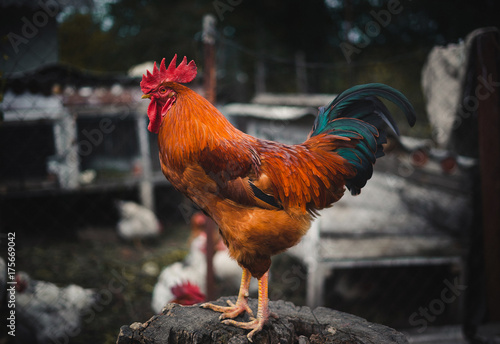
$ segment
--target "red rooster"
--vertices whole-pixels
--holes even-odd
[[[258,139],[238,130],[208,101],[182,84],[192,81],[196,75],[196,66],[193,60],[188,64],[186,58],[176,67],[176,55],[167,68],[163,59],[158,70],[156,62],[152,73],[147,71],[140,84],[144,98],[151,99],[147,111],[150,122],[148,128],[151,132],[158,133],[159,155],[163,173],[176,189],[188,197],[208,214],[219,226],[221,235],[231,255],[243,269],[240,291],[237,301],[225,307],[207,303],[202,306],[222,313],[223,323],[251,330],[248,339],[261,330],[272,314],[268,307],[268,273],[272,256],[297,244],[308,229],[312,219],[318,210],[328,207],[342,197],[346,186],[354,194],[358,194],[371,176],[376,158],[383,155],[382,145],[386,138],[385,126],[398,133],[397,127],[385,106],[377,97],[392,101],[404,111],[411,126],[415,121],[414,109],[404,95],[392,88],[382,84],[369,84],[354,87],[340,94],[328,106],[321,108],[307,140],[303,144],[289,145]],[[257,317],[248,322],[238,322],[232,319],[245,311],[253,315],[247,303],[249,283],[252,276],[259,280]]]

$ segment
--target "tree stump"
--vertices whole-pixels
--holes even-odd
[[[278,319],[271,318],[269,323],[262,330],[253,337],[253,343],[276,343],[305,344],[312,343],[330,344],[404,343],[408,343],[404,335],[386,326],[371,323],[359,317],[345,313],[322,307],[312,310],[308,307],[297,307],[293,303],[280,301],[269,302],[270,310],[278,315]],[[197,306],[181,306],[177,304],[168,304],[159,315],[154,316],[144,323],[134,323],[129,326],[122,326],[118,337],[117,344],[154,344],[187,343],[206,344],[211,343],[232,344],[249,343],[246,336],[249,331],[232,326],[222,324],[219,320],[220,313]],[[236,297],[221,297],[214,304],[226,305],[226,300],[236,301]],[[257,299],[250,299],[249,304],[256,314],[257,304]],[[249,321],[248,314],[238,316],[237,321]]]

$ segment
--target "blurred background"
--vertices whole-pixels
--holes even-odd
[[[147,101],[142,101],[139,83],[144,72],[165,57],[168,62],[176,54],[196,61],[199,76],[189,86],[207,97],[240,129],[257,137],[298,144],[306,138],[319,107],[327,104],[339,93],[356,84],[381,82],[404,92],[417,110],[417,125],[409,129],[402,114],[390,107],[403,135],[389,137],[384,158],[377,161],[374,175],[359,197],[346,196],[318,219],[300,245],[274,258],[271,273],[270,300],[290,300],[297,305],[324,306],[348,312],[403,331],[412,343],[498,343],[500,324],[500,114],[499,79],[500,53],[499,24],[500,2],[492,0],[460,1],[357,0],[269,1],[217,0],[179,1],[147,0],[0,0],[0,240],[2,248],[2,319],[9,317],[7,282],[16,283],[16,340],[21,343],[115,343],[121,325],[146,321],[170,301],[188,304],[238,293],[240,273],[220,242],[215,225],[172,187],[160,172],[156,136],[147,131]],[[0,343],[9,343],[14,337],[0,334]],[[8,265],[9,252],[15,252],[15,266]]]

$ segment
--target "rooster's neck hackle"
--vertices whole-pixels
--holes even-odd
[[[212,150],[230,141],[235,139],[243,133],[234,128],[231,124],[210,102],[190,89],[182,85],[178,84],[171,88],[176,92],[176,100],[167,114],[163,119],[159,134],[159,142],[165,142],[163,148],[164,152],[160,152],[170,161],[171,165],[181,168],[188,162],[197,158],[198,154],[207,149]]]

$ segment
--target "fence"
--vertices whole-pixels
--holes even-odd
[[[96,289],[100,295],[91,315],[82,312],[81,328],[68,326],[64,334],[49,338],[49,342],[114,341],[120,326],[151,317],[150,296],[162,266],[183,259],[188,250],[189,221],[196,208],[174,191],[161,174],[155,135],[146,132],[146,103],[140,101],[139,78],[132,76],[94,74],[58,64],[55,55],[39,53],[54,48],[19,44],[15,64],[10,64],[11,73],[4,71],[3,122],[0,128],[0,205],[2,233],[16,233],[16,271],[26,270],[34,279],[50,281],[62,286],[73,283]],[[444,126],[430,120],[439,146],[432,139],[392,138],[387,147],[388,154],[376,166],[376,173],[358,198],[347,196],[331,209],[324,211],[303,243],[286,255],[276,257],[271,275],[270,299],[286,298],[298,304],[323,305],[362,316],[372,321],[422,334],[437,326],[464,323],[465,296],[469,291],[469,307],[479,293],[465,277],[467,253],[478,238],[471,234],[476,228],[478,208],[474,208],[477,166],[476,156],[467,158],[440,141],[445,130],[451,131],[448,121]],[[283,98],[261,93],[249,103],[221,106],[221,110],[238,126],[253,135],[295,143],[307,134],[317,107],[326,104],[313,101],[306,95]],[[115,230],[120,217],[115,204],[118,199],[133,200],[153,209],[165,229],[160,238],[140,249],[118,239]],[[309,80],[319,79],[322,66],[305,64],[299,53],[297,65],[290,66],[302,81],[309,70]],[[34,25],[44,30],[41,43],[50,41],[52,22],[33,11]],[[461,94],[439,94],[460,107]],[[486,76],[484,87],[492,94],[498,85]],[[263,118],[256,109],[277,110],[276,116]],[[27,324],[27,343],[38,328]],[[241,47],[229,45],[232,54],[247,54]],[[19,308],[17,315],[18,331],[25,320]],[[237,293],[219,284],[218,292]],[[417,64],[409,54],[405,59],[411,64]],[[463,63],[457,70],[468,71]],[[36,69],[26,68],[35,61]],[[474,104],[461,104],[474,110]],[[419,51],[414,60],[422,59]]]

